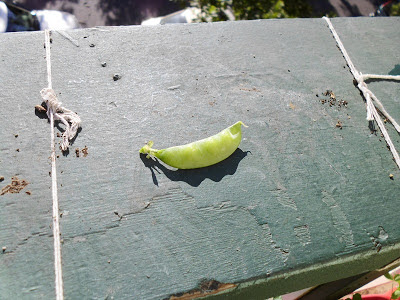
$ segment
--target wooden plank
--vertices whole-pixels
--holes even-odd
[[[18,34],[1,34],[0,39],[0,138],[0,176],[5,178],[0,184],[0,190],[11,183],[13,176],[30,183],[17,194],[6,193],[0,197],[0,246],[2,250],[0,257],[0,294],[3,299],[51,298],[54,293],[53,248],[53,240],[51,226],[51,212],[52,206],[50,194],[49,159],[49,150],[50,142],[48,125],[46,120],[38,118],[35,114],[34,105],[42,103],[37,88],[45,85],[46,75],[46,66],[43,57],[43,33],[20,33]]]
[[[156,299],[187,295],[196,290],[205,295],[207,290],[227,288],[218,297],[242,297],[263,298],[367,272],[385,265],[399,257],[399,234],[396,225],[400,175],[383,140],[368,128],[363,100],[353,85],[351,75],[324,21],[319,19],[303,20],[275,20],[147,27],[109,27],[71,31],[67,37],[54,31],[52,41],[53,86],[65,106],[77,112],[83,120],[82,128],[69,154],[57,160],[63,246],[62,250],[65,294],[67,298],[115,298]],[[24,220],[22,194],[6,195],[20,206],[12,211],[0,197],[1,220],[7,220],[0,234],[1,241],[11,242],[15,226],[29,228],[40,222],[48,226],[51,219],[49,164],[43,162],[49,156],[48,124],[33,114],[32,106],[40,101],[38,92],[45,86],[46,75],[42,33],[1,35],[2,55],[16,62],[11,65],[2,60],[2,81],[7,83],[1,93],[22,107],[12,113],[10,120],[24,120],[30,125],[21,141],[19,156],[12,152],[16,122],[7,122],[3,108],[1,139],[9,142],[1,151],[6,177],[22,173],[17,166],[24,166],[26,179],[46,204],[46,211],[39,211],[39,204],[25,203],[24,209],[32,213],[32,219]],[[159,148],[190,142],[214,134],[239,120],[247,124],[240,149],[222,163],[205,169],[178,171],[139,156],[138,149],[151,138]],[[379,19],[334,19],[334,23],[357,67],[366,71],[363,57],[367,56],[374,72],[389,72],[399,55],[392,40],[399,37],[398,18]],[[48,264],[45,275],[35,280],[44,284],[28,297],[53,295],[51,230],[42,228],[45,237],[38,236],[33,239],[40,248],[46,244],[48,255],[34,262],[27,272],[26,260],[32,262],[27,247],[19,248],[18,269],[4,268],[10,256],[1,255],[0,278],[22,278]],[[393,102],[398,101],[398,84],[373,82],[373,91],[386,102],[395,117],[400,115]],[[23,288],[34,286],[28,281],[17,285],[2,285],[0,291],[23,297]],[[338,101],[332,106],[321,103],[325,90],[333,90]],[[14,49],[32,39],[25,56],[5,52],[4,48]],[[21,73],[17,93],[15,81],[5,76],[17,65]],[[75,148],[83,149],[87,145],[88,156],[75,157]],[[21,233],[13,237],[19,244],[27,236],[22,228]],[[376,38],[373,48],[367,47],[371,36]],[[37,155],[41,160],[39,167],[33,166]],[[339,100],[348,101],[347,107],[338,105]],[[339,119],[343,128],[336,126]]]

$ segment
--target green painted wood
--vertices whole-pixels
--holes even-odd
[[[235,289],[226,290],[217,297],[259,299],[364,273],[383,266],[399,257],[400,233],[395,221],[398,217],[400,173],[379,133],[372,134],[367,122],[364,102],[324,20],[318,19],[299,19],[140,27],[107,27],[70,31],[67,37],[54,31],[52,41],[53,86],[65,106],[77,112],[82,118],[82,128],[68,155],[60,155],[57,161],[60,204],[65,297],[69,299],[115,298],[161,299],[184,294],[205,286],[204,281],[238,284]],[[0,294],[22,298],[38,298],[54,296],[51,219],[49,124],[33,114],[33,106],[41,102],[39,92],[46,84],[46,66],[43,47],[44,33],[0,35],[2,97],[0,115],[1,162],[2,188],[15,173],[30,182],[31,196],[22,193],[0,196],[0,241],[11,251],[0,256]],[[352,18],[331,20],[357,68],[364,73],[393,73],[399,61],[398,45],[400,18]],[[176,171],[138,155],[138,149],[151,138],[158,149],[185,143],[214,134],[239,120],[250,127],[243,129],[243,141],[238,150],[224,162],[205,169]],[[398,83],[373,82],[370,87],[396,119],[400,120]],[[337,99],[349,102],[346,107],[321,103],[322,93],[333,89]],[[74,149],[88,147],[88,156],[76,157]],[[389,132],[400,150],[399,136],[388,125]],[[335,127],[339,119],[342,129]]]
[[[53,296],[54,291],[53,250],[52,223],[51,214],[52,208],[49,171],[50,171],[49,158],[50,137],[48,125],[46,121],[35,116],[34,106],[42,101],[36,89],[46,83],[46,67],[43,57],[43,33],[20,33],[18,34],[1,34],[0,41],[0,176],[5,178],[0,184],[0,190],[11,183],[11,178],[16,176],[21,180],[25,180],[30,183],[18,194],[7,194],[0,196],[0,246],[2,250],[0,254],[0,299],[41,299]],[[31,195],[26,194],[27,190]]]

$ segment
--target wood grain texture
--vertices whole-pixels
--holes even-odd
[[[69,38],[53,31],[52,42],[53,86],[64,106],[77,112],[82,119],[82,128],[68,155],[59,154],[58,169],[65,295],[67,299],[111,298],[162,299],[202,290],[202,283],[215,281],[235,285],[217,297],[250,297],[260,299],[362,273],[384,265],[398,257],[400,234],[396,224],[400,175],[379,133],[372,135],[366,119],[365,106],[331,34],[323,19],[304,20],[274,20],[146,27],[106,27],[67,32]],[[0,35],[2,98],[7,97],[20,108],[6,112],[4,100],[1,111],[1,171],[8,177],[17,174],[33,184],[26,188],[36,188],[29,197],[22,193],[0,197],[2,227],[0,241],[4,244],[17,245],[36,232],[33,247],[44,247],[40,259],[29,254],[32,249],[26,243],[13,255],[0,255],[0,282],[15,281],[45,268],[44,276],[36,276],[37,293],[31,292],[25,297],[53,296],[50,196],[48,124],[34,115],[32,107],[39,102],[38,92],[45,86],[44,36],[40,33]],[[392,41],[399,38],[399,18],[379,19],[334,19],[334,24],[357,68],[364,72],[389,73],[399,60],[398,50]],[[199,170],[173,170],[162,164],[139,156],[138,151],[150,138],[160,148],[183,144],[214,134],[239,120],[250,126],[243,129],[243,142],[231,157],[219,164]],[[373,83],[372,90],[399,120],[399,86],[394,83]],[[36,285],[23,280],[18,284],[0,286],[0,291],[23,298],[25,289]],[[333,90],[337,99],[348,101],[347,107],[320,102],[325,90]],[[4,48],[16,49],[23,43],[33,44],[22,53],[8,52]],[[76,157],[75,149],[86,147],[89,155]],[[3,70],[18,73],[19,84],[8,76]],[[25,202],[25,198],[36,199],[41,203]],[[21,152],[13,153],[17,140]],[[399,136],[394,136],[396,146],[400,149]],[[14,263],[18,268],[3,268]],[[13,134],[17,131],[21,134],[16,140]],[[339,119],[343,129],[336,126]]]

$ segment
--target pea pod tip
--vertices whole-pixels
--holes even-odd
[[[242,121],[238,121],[238,123],[239,123],[243,126],[247,128],[248,127],[250,126],[245,125]]]

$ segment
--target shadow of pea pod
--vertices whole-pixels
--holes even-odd
[[[239,147],[234,153],[224,160],[216,164],[207,167],[195,169],[178,169],[174,170],[169,168],[164,164],[160,163],[157,158],[151,159],[147,159],[145,154],[140,154],[140,157],[146,167],[148,167],[151,171],[153,183],[158,186],[157,178],[155,172],[161,174],[161,172],[168,178],[173,181],[182,181],[194,187],[198,186],[207,178],[215,182],[219,182],[227,175],[233,175],[236,171],[240,162],[250,151],[243,152]]]
[[[387,74],[391,75],[400,75],[400,64],[396,64],[392,70]]]

